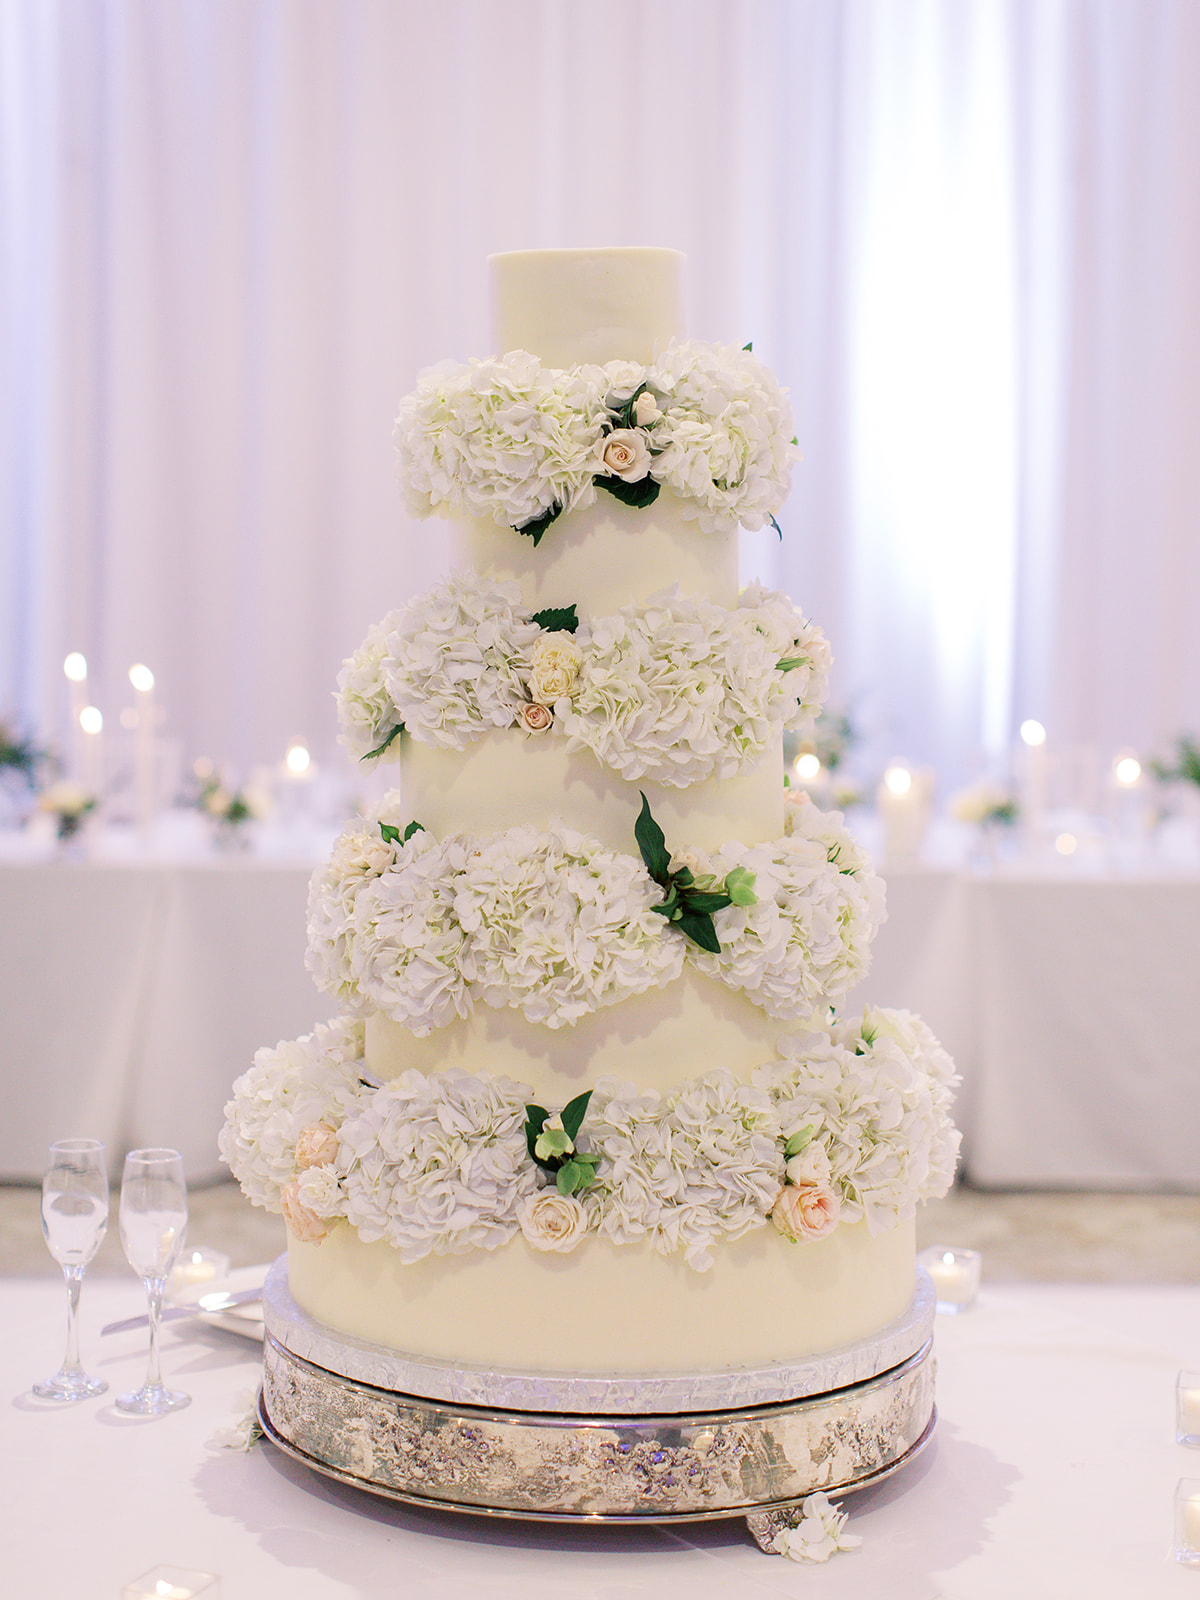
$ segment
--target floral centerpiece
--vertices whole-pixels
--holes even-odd
[[[78,836],[88,815],[97,807],[98,799],[79,784],[65,780],[54,783],[39,793],[37,803],[38,809],[49,814],[54,818],[57,836],[60,842],[66,842]]]
[[[208,761],[200,760],[192,766],[198,787],[189,802],[212,820],[216,827],[219,844],[236,841],[246,823],[266,817],[271,809],[270,797],[260,787],[249,785],[242,789],[234,789],[225,785],[216,769]]]

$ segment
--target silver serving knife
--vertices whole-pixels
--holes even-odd
[[[224,1311],[235,1305],[262,1300],[262,1285],[234,1292],[216,1291],[203,1294],[194,1302],[165,1309],[160,1314],[160,1323],[182,1318],[195,1317],[207,1313]],[[149,1325],[148,1313],[137,1316],[111,1323],[101,1329],[101,1336]]]

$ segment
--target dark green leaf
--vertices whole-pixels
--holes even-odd
[[[525,1130],[528,1150],[530,1157],[539,1166],[544,1165],[535,1154],[535,1144],[549,1115],[547,1110],[537,1105],[530,1104],[526,1106],[527,1117],[525,1123]]]
[[[380,827],[381,835],[384,842],[388,844],[395,844],[401,842],[401,832],[399,828],[393,825],[381,822]]]
[[[370,760],[379,757],[404,730],[405,725],[401,722],[391,730],[381,744],[361,757],[362,761]]]
[[[577,1136],[593,1091],[589,1089],[569,1102],[564,1108],[561,1114],[563,1129],[574,1143]]]
[[[559,1193],[568,1196],[574,1193],[576,1189],[582,1186],[583,1178],[583,1170],[575,1160],[567,1160],[559,1169],[556,1176],[556,1186]]]
[[[548,509],[542,516],[531,520],[515,528],[515,531],[532,538],[535,548],[545,531],[558,517],[563,509],[561,504],[556,504]]]
[[[732,897],[723,891],[694,891],[682,897],[685,913],[709,915],[733,904]]]
[[[624,504],[639,508],[647,507],[657,499],[660,491],[660,484],[648,474],[644,477],[631,483],[613,475],[596,475],[594,480],[598,487],[603,488]]]
[[[781,528],[778,522],[774,516],[770,516],[768,519],[771,525],[775,530],[781,542],[783,537]]]
[[[423,825],[414,819],[408,824],[403,833],[402,842],[407,843],[415,833],[425,830]]]
[[[670,852],[666,849],[664,833],[652,816],[645,793],[640,791],[642,801],[642,807],[634,828],[635,838],[647,870],[652,878],[664,887],[668,887]]]
[[[752,352],[753,346],[751,341],[745,344],[742,348],[744,352]]]
[[[715,954],[719,954],[721,949],[710,915],[702,913],[693,913],[685,911],[676,924],[685,935],[701,948]]]
[[[579,627],[576,604],[565,607],[544,609],[533,614],[531,620],[546,631],[564,631],[574,634]]]

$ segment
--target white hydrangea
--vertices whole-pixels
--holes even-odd
[[[707,530],[759,529],[780,509],[790,489],[791,469],[799,454],[793,442],[794,426],[788,397],[765,365],[749,351],[688,341],[668,346],[647,376],[664,413],[652,428],[653,476],[681,496],[681,515],[698,521]]]
[[[702,599],[682,596],[676,584],[641,604],[628,606],[614,616],[581,624],[577,637],[584,657],[574,695],[556,705],[556,723],[575,749],[589,748],[601,762],[631,782],[644,777],[681,788],[710,776],[728,777],[763,754],[789,711],[787,681],[793,674],[778,671],[776,628],[759,626],[758,613],[743,607],[731,611]]]
[[[840,816],[810,806],[794,808],[792,836],[752,847],[729,844],[716,853],[714,872],[720,878],[739,865],[755,873],[756,902],[748,907],[730,906],[714,914],[714,927],[722,949],[716,955],[689,944],[688,957],[702,970],[741,991],[773,1017],[796,1021],[855,985],[868,971],[871,942],[884,916],[884,891],[867,855],[843,828]]]
[[[603,398],[609,381],[603,367],[593,366],[561,370],[542,367],[535,356],[519,351],[465,364],[446,362],[422,374],[416,391],[401,403],[395,430],[401,476],[410,512],[427,516],[441,507],[519,528],[557,506],[578,509],[595,498],[593,478],[596,449],[608,417]]]
[[[517,1006],[528,1020],[555,1029],[625,997],[670,982],[682,969],[682,952],[662,937],[664,923],[650,908],[662,896],[636,857],[610,851],[564,827],[553,825],[546,831],[518,827],[479,841],[467,852],[454,891],[454,913],[468,940],[462,956],[462,974],[488,1006]]]
[[[344,661],[338,675],[336,695],[342,742],[358,760],[379,748],[403,719],[397,711],[393,694],[383,670],[388,654],[388,639],[402,617],[401,611],[393,611],[382,621],[371,626],[363,645]],[[396,749],[394,741],[387,754],[394,760]]]
[[[364,1241],[386,1239],[408,1264],[428,1255],[496,1248],[519,1231],[518,1209],[538,1188],[537,1170],[529,1159],[524,1130],[525,1106],[533,1091],[507,1078],[474,1077],[450,1071],[431,1077],[409,1070],[376,1091],[340,1128],[345,1167],[346,1215]]]
[[[440,842],[420,830],[403,847],[392,870],[363,884],[355,897],[352,918],[345,931],[345,957],[350,973],[350,985],[363,1001],[421,1036],[471,1012],[472,1005],[465,968],[469,946],[455,908],[455,883],[473,843],[466,835]]]
[[[818,625],[804,619],[785,593],[766,590],[756,582],[746,586],[739,599],[739,606],[754,611],[756,625],[770,640],[779,660],[797,661],[797,665],[776,677],[772,684],[772,696],[768,713],[774,719],[778,714],[781,726],[792,731],[808,732],[828,697],[832,655],[828,641]],[[781,715],[775,711],[778,704],[787,708]]]
[[[403,722],[410,737],[460,751],[490,728],[513,726],[525,702],[534,646],[545,636],[539,625],[520,612],[520,592],[516,583],[503,583],[469,572],[454,574],[399,612],[388,636],[381,670],[399,722]]]
[[[352,959],[355,908],[359,890],[391,869],[404,847],[385,842],[379,820],[395,807],[393,796],[388,797],[380,816],[356,822],[341,834],[327,863],[314,871],[309,883],[306,967],[319,988],[335,997],[350,1010],[363,1011],[366,1005],[358,990]]]
[[[590,1149],[601,1157],[594,1184],[583,1195],[591,1228],[620,1244],[648,1236],[660,1254],[682,1251],[689,1266],[704,1271],[712,1265],[711,1247],[721,1237],[733,1239],[764,1223],[778,1193],[783,1175],[779,1120],[769,1095],[757,1086],[739,1083],[729,1071],[714,1070],[665,1095],[602,1079],[595,1089],[584,1126]]]
[[[957,1080],[951,1062],[926,1026],[909,1013],[873,1009],[861,1017],[838,1023],[815,1018],[808,1029],[780,1042],[781,1062],[756,1069],[751,1080],[773,1097],[785,1139],[807,1127],[828,1156],[832,1182],[841,1201],[841,1219],[850,1223],[865,1217],[870,1232],[877,1233],[913,1215],[917,1202],[945,1194],[952,1180],[959,1138],[948,1117],[951,1094]]]
[[[359,1073],[363,1052],[363,1024],[344,1017],[335,1022],[318,1026],[311,1035],[256,1052],[252,1067],[235,1081],[219,1139],[220,1154],[253,1203],[279,1213],[283,1190],[300,1176],[295,1157],[296,1141],[304,1129],[321,1122],[335,1129],[356,1104],[361,1088]],[[325,1216],[343,1214],[327,1186]]]

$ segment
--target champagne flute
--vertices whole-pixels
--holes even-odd
[[[66,1350],[61,1368],[52,1377],[33,1385],[33,1393],[43,1398],[71,1401],[101,1394],[109,1387],[106,1381],[91,1377],[83,1369],[79,1361],[78,1306],[83,1273],[105,1236],[108,1219],[108,1176],[103,1142],[92,1139],[70,1139],[51,1144],[44,1174],[41,1212],[43,1231],[50,1254],[62,1266],[68,1293],[68,1321]]]
[[[190,1395],[168,1389],[162,1383],[159,1354],[159,1321],[166,1281],[184,1243],[187,1218],[187,1194],[181,1153],[175,1150],[150,1148],[130,1152],[125,1158],[119,1209],[120,1232],[126,1258],[144,1282],[148,1301],[150,1337],[149,1363],[145,1382],[138,1391],[118,1395],[114,1404],[122,1411],[142,1415],[158,1415],[190,1404]]]

